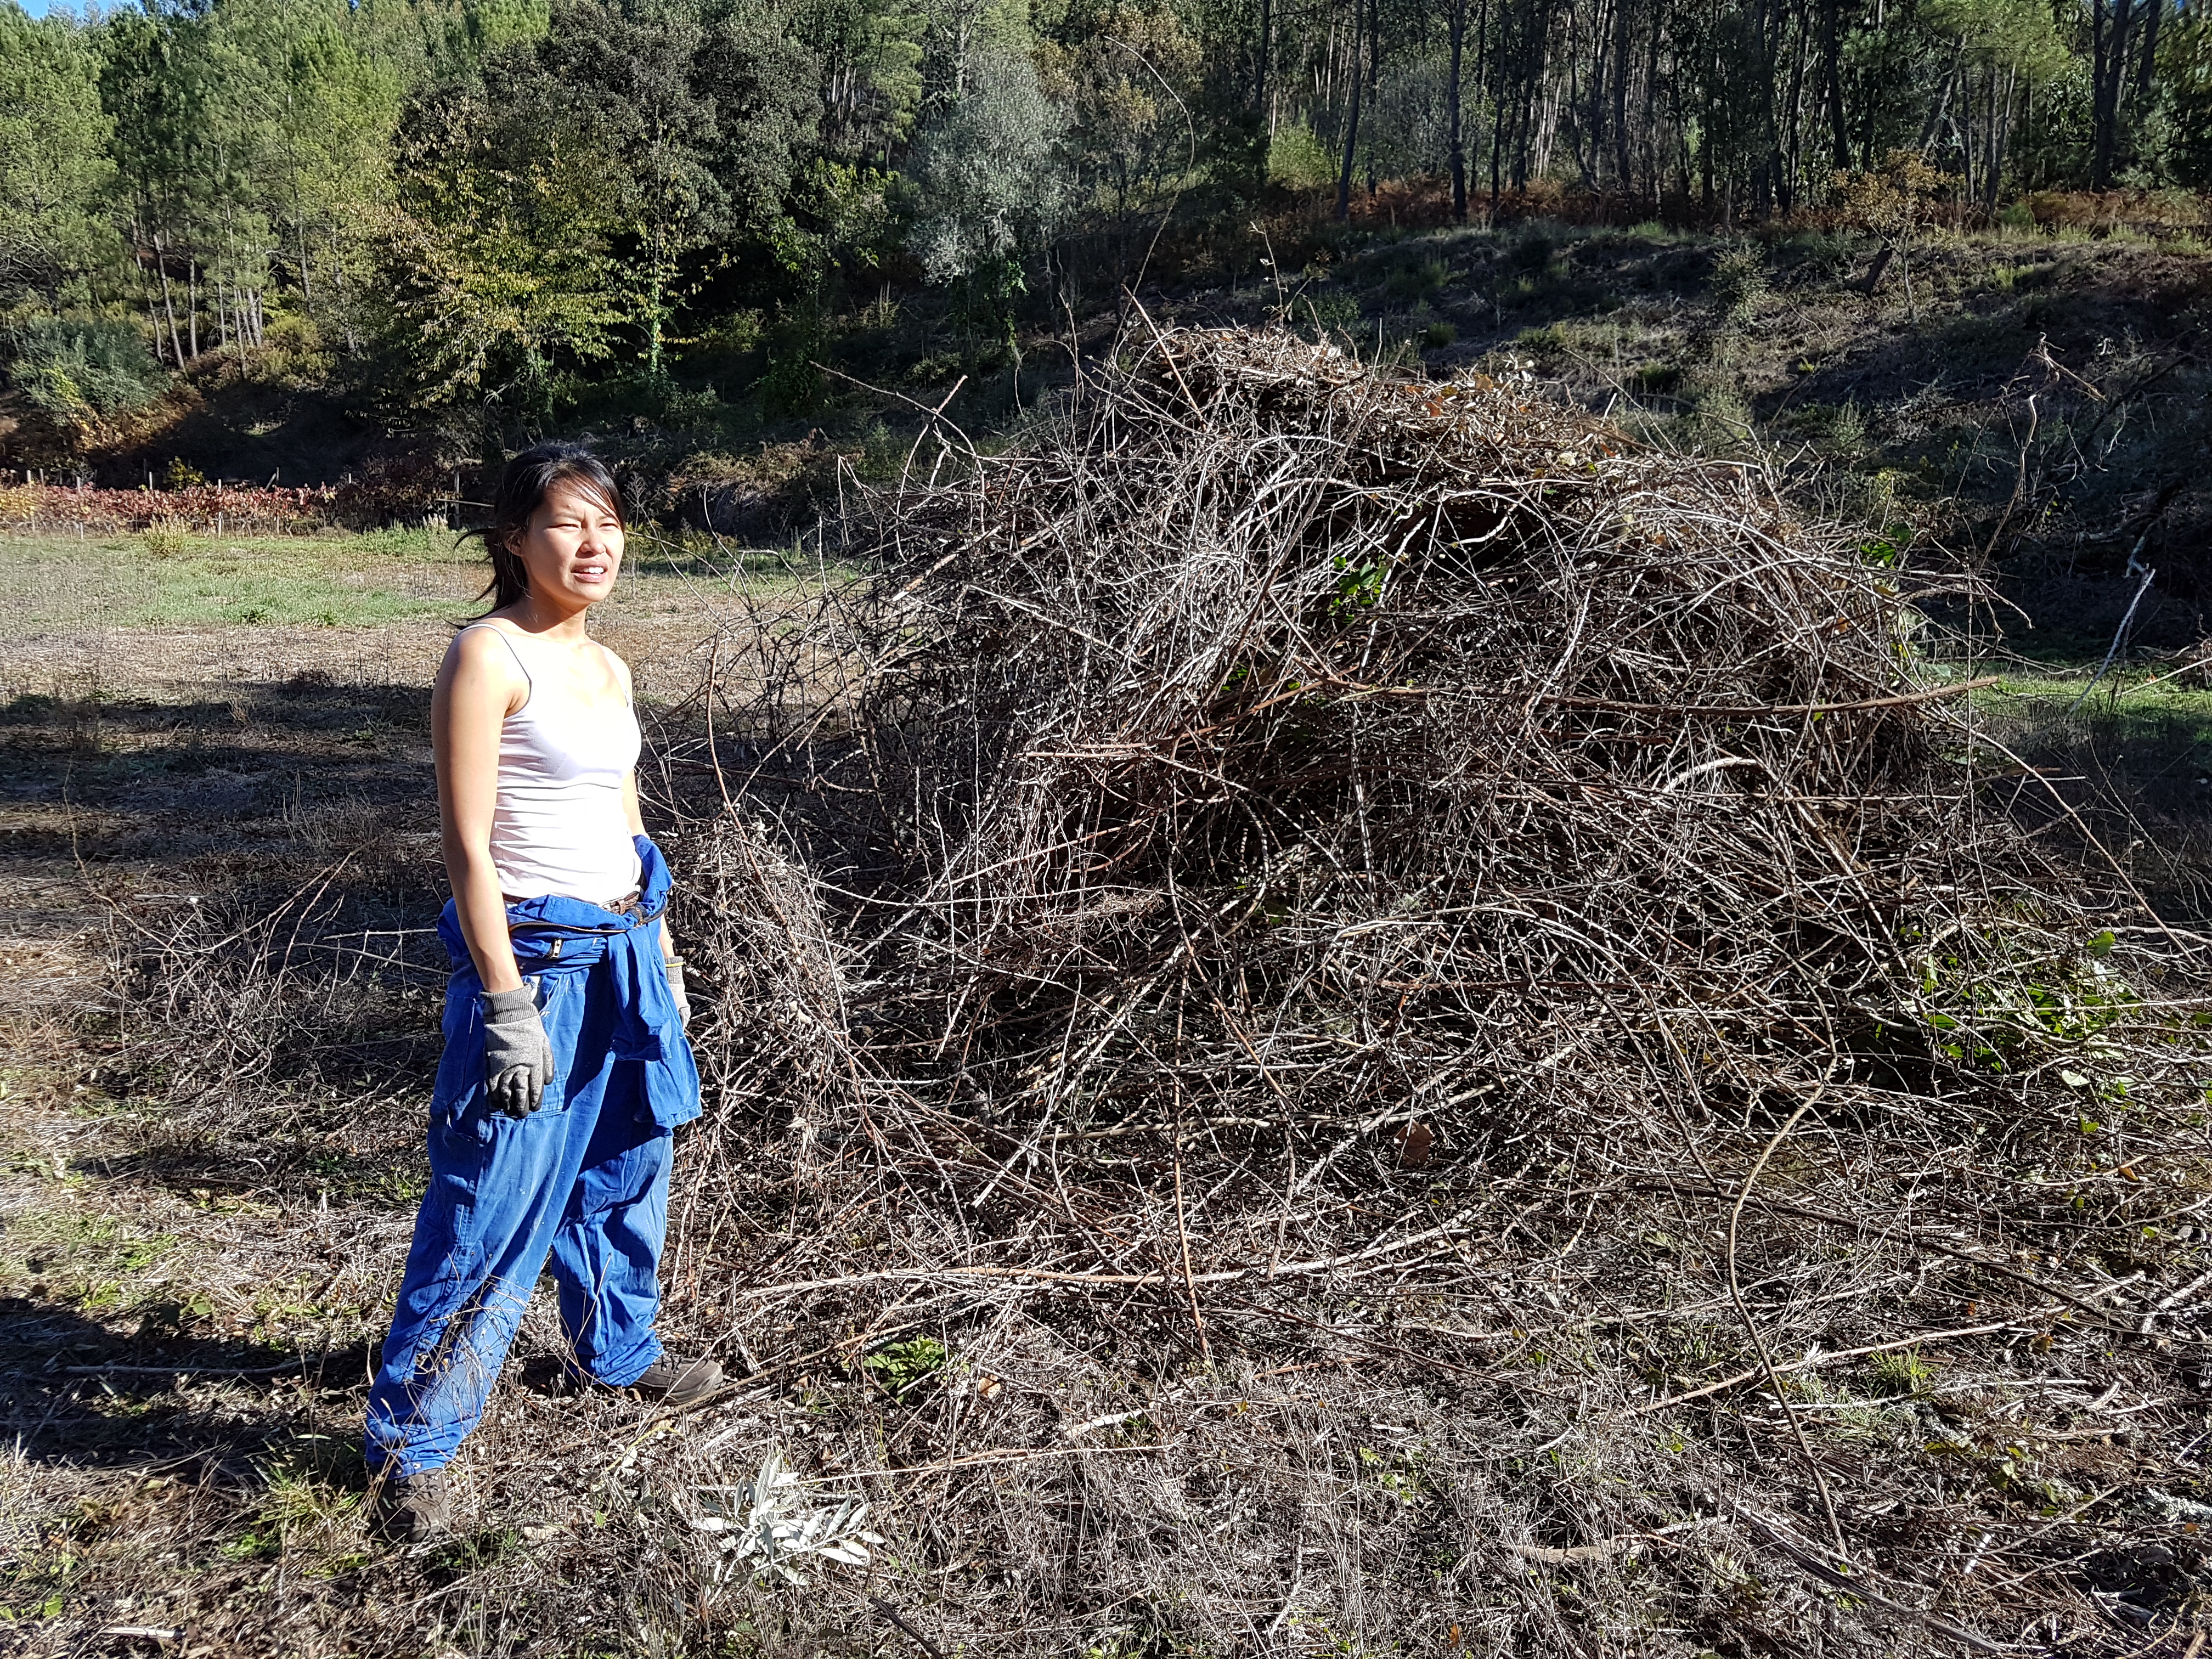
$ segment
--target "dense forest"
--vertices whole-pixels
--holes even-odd
[[[2200,3],[2130,0],[147,0],[143,8],[38,20],[0,4],[0,306],[14,396],[58,421],[97,424],[154,402],[176,372],[275,375],[336,386],[389,429],[514,433],[591,406],[659,411],[714,392],[795,412],[820,393],[826,337],[919,306],[1019,361],[1024,331],[1108,301],[1142,269],[1261,277],[1284,228],[1419,207],[1442,220],[1546,210],[1728,229],[1839,213],[1881,235],[1887,222],[2029,223],[2039,191],[2186,192],[2212,184],[2212,21]]]

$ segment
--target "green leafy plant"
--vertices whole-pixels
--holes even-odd
[[[1385,572],[1383,562],[1371,558],[1354,565],[1340,555],[1333,559],[1335,568],[1340,573],[1336,584],[1335,597],[1328,602],[1330,611],[1345,618],[1376,605],[1380,600]]]
[[[2109,930],[2087,939],[2078,957],[2063,960],[2014,960],[1996,936],[1975,939],[1954,933],[1948,951],[1924,952],[1914,958],[1920,1013],[1941,1055],[1993,1072],[2018,1071],[2034,1060],[2063,1054],[2073,1062],[2060,1079],[2106,1101],[2124,1098],[2132,1079],[2106,1073],[2100,1082],[2093,1075],[2120,1057],[2106,1033],[2134,1012],[2141,1000],[2105,959],[2117,941]]]
[[[1416,301],[1445,285],[1450,275],[1449,268],[1441,259],[1430,258],[1397,264],[1389,270],[1385,280],[1386,291],[1393,300],[1404,303]]]
[[[1522,271],[1541,273],[1548,269],[1556,250],[1552,238],[1537,232],[1532,231],[1520,239],[1512,250],[1511,264]]]
[[[1428,1491],[1419,1474],[1416,1458],[1402,1452],[1385,1451],[1363,1446],[1357,1449],[1357,1455],[1366,1479],[1403,1506],[1410,1509],[1424,1500]]]
[[[1309,125],[1302,122],[1285,125],[1278,129],[1269,143],[1267,164],[1269,180],[1291,190],[1303,191],[1325,189],[1334,179],[1336,163],[1328,149]]]
[[[949,1361],[949,1351],[943,1343],[933,1338],[918,1335],[878,1350],[863,1362],[866,1369],[892,1396],[901,1398],[939,1373]]]
[[[162,520],[150,526],[142,533],[142,540],[149,556],[164,559],[179,557],[190,550],[191,544],[190,527],[180,520]]]

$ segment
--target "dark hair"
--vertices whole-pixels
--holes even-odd
[[[606,466],[590,449],[580,444],[550,441],[514,455],[507,462],[494,496],[490,523],[464,533],[480,538],[490,559],[492,580],[478,598],[490,599],[493,611],[517,603],[530,591],[526,568],[514,546],[549,492],[556,485],[569,485],[597,498],[627,530],[620,489]]]

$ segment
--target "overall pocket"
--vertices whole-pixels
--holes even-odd
[[[550,1072],[539,1115],[568,1110],[568,1084],[572,1072],[583,1003],[585,972],[542,973],[531,981],[551,1055]]]

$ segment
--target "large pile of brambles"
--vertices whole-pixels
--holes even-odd
[[[2200,1247],[2160,1225],[2202,1182],[2203,1039],[2172,1007],[2193,965],[2091,842],[2061,858],[1993,806],[1989,780],[2019,770],[1975,722],[1971,667],[1936,663],[1902,574],[1843,529],[1794,517],[1765,471],[1656,450],[1515,383],[1407,381],[1290,334],[1180,331],[1134,345],[1006,455],[976,456],[947,428],[842,526],[860,577],[797,620],[787,603],[733,617],[730,660],[785,665],[726,681],[716,705],[744,761],[690,854],[716,893],[696,914],[724,998],[705,1046],[725,1111],[691,1163],[694,1224],[727,1242],[778,1216],[772,1272],[701,1260],[697,1316],[772,1375],[845,1376],[819,1467],[860,1479],[896,1522],[902,1587],[944,1637],[1042,1653],[1310,1650],[1748,1652],[2046,1642],[2116,1653],[2179,1616],[2198,1547],[2170,1538],[2172,1478],[2063,1426],[2117,1389],[2150,1444],[2180,1444],[2198,1334],[2153,1295]],[[916,1342],[945,1364],[915,1382]]]

